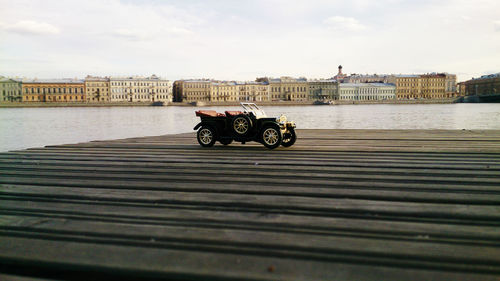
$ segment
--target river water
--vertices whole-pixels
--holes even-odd
[[[0,151],[6,151],[51,145],[84,142],[95,140],[104,140],[192,132],[199,119],[193,113],[200,108],[169,106],[165,107],[114,107],[30,108],[0,108]],[[269,117],[284,114],[297,123],[297,128],[322,129],[500,129],[500,104],[461,104],[391,105],[381,104],[375,105],[300,106],[275,106],[263,107]],[[211,107],[206,109],[221,111],[227,110],[239,110],[239,107]]]

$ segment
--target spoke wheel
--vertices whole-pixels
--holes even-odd
[[[293,145],[296,141],[297,137],[296,133],[294,129],[290,129],[288,133],[284,135],[288,136],[286,138],[284,137],[281,145],[285,147],[289,147]]]
[[[281,143],[282,141],[282,135],[280,130],[274,126],[268,126],[263,129],[261,136],[263,144],[268,148],[271,149],[277,148]]]
[[[197,139],[200,145],[204,147],[210,147],[214,145],[215,141],[215,132],[212,128],[203,126],[205,127],[200,128],[197,134]]]
[[[248,133],[251,126],[251,124],[250,120],[247,116],[241,115],[242,116],[237,116],[233,121],[232,123],[233,131],[238,135],[242,136],[247,134]]]

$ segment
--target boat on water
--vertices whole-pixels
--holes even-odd
[[[150,105],[155,106],[163,106],[166,104],[162,101],[157,101],[155,102],[154,102]]]
[[[313,102],[313,105],[330,105],[335,104],[331,101],[319,100],[317,100]]]

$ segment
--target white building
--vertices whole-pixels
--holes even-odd
[[[396,87],[394,84],[382,83],[342,83],[338,85],[339,96],[339,100],[365,101],[376,100],[378,101],[383,100],[389,100],[396,99]]]
[[[114,77],[110,77],[110,86],[111,102],[170,102],[172,101],[172,82],[165,80],[154,75],[150,77],[128,77],[124,78]]]
[[[17,80],[11,79],[4,77],[0,76],[0,103],[5,102],[21,102],[22,100],[22,89],[21,82]]]

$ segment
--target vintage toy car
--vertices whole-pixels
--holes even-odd
[[[280,146],[289,147],[295,143],[297,136],[295,130],[296,126],[294,122],[290,121],[283,115],[277,118],[267,117],[262,109],[253,103],[240,103],[245,111],[225,111],[225,113],[218,113],[212,110],[202,110],[196,111],[196,116],[201,117],[201,122],[194,127],[194,130],[198,130],[197,135],[197,139],[200,145],[204,147],[212,147],[217,140],[224,145],[230,144],[233,140],[244,144],[245,142],[254,141],[262,143],[266,148],[273,149]]]

